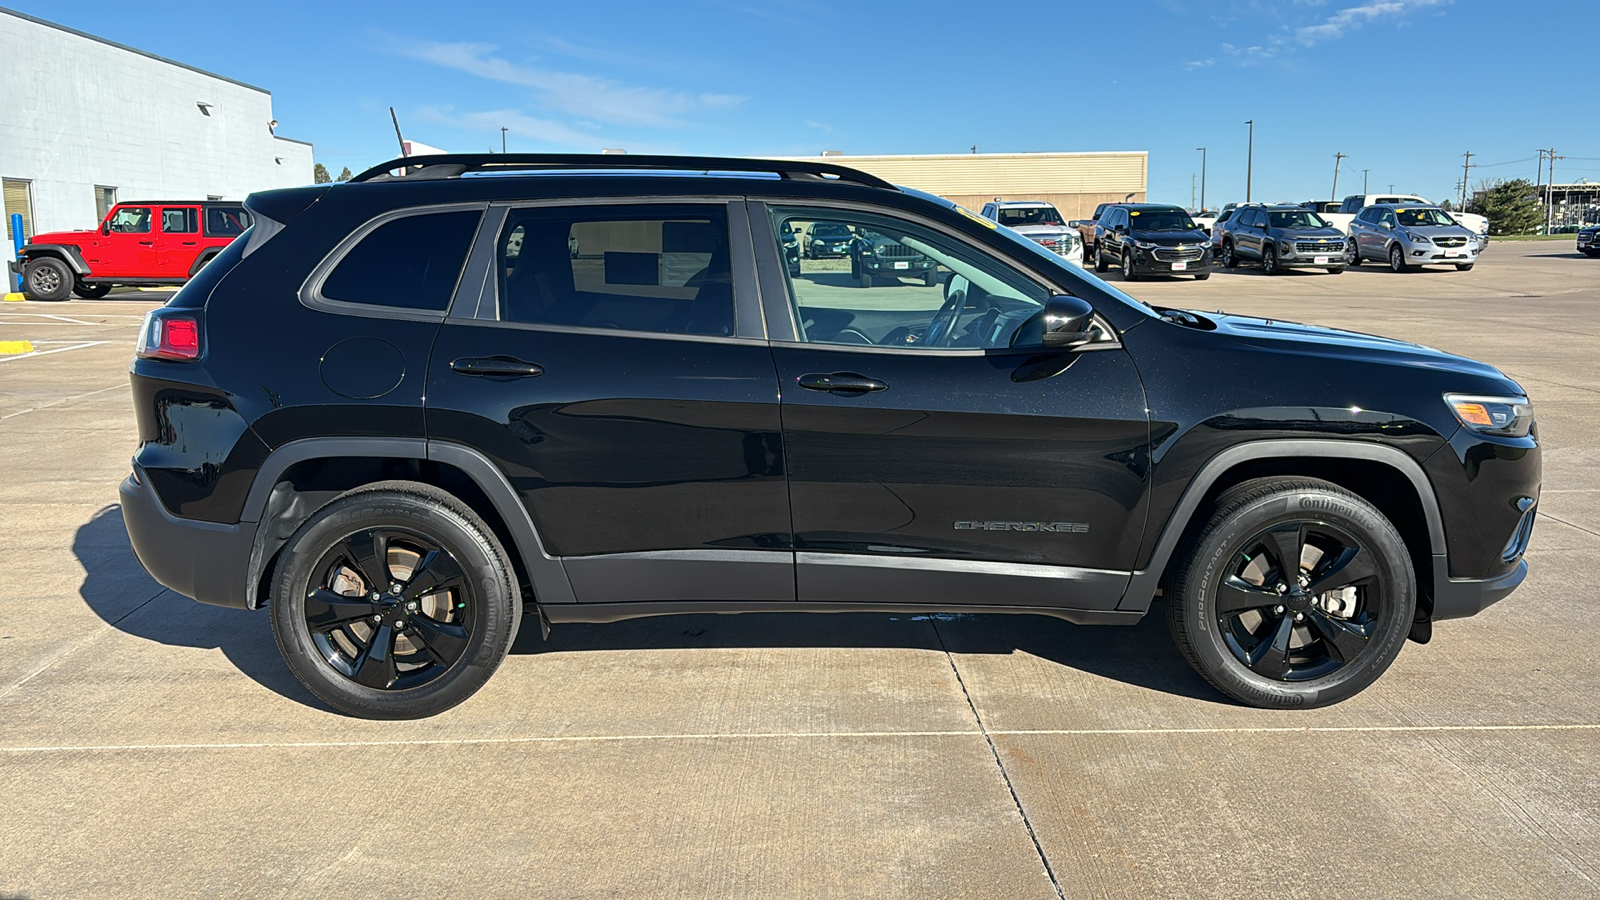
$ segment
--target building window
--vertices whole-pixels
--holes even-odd
[[[97,209],[97,221],[103,221],[108,213],[117,204],[117,187],[97,185],[95,188]]]
[[[3,187],[3,198],[5,218],[5,228],[8,242],[14,240],[12,224],[12,216],[19,213],[22,217],[24,242],[34,234],[32,202],[30,181],[17,179],[0,179],[0,187]]]

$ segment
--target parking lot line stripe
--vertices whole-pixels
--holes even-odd
[[[0,363],[5,363],[34,358],[45,355],[90,347],[110,343],[110,341],[90,341],[52,349],[1,358]]]
[[[122,388],[128,388],[129,384],[117,384],[108,387],[64,398],[37,406],[0,415],[0,420],[4,420],[30,412],[53,407],[79,399]]]
[[[261,749],[314,749],[380,747],[497,745],[658,741],[956,737],[984,737],[979,730],[931,730],[925,731],[757,732],[596,735],[562,735],[486,738],[385,740],[182,743],[165,744],[63,745],[0,747],[0,752],[15,754],[43,753]],[[1319,734],[1482,732],[1539,732],[1600,731],[1600,724],[1565,723],[1555,724],[1341,726],[1090,729],[989,730],[991,736],[1165,736],[1222,734]]]

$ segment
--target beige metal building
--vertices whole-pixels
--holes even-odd
[[[975,211],[996,197],[1007,200],[1044,200],[1055,204],[1066,219],[1087,217],[1100,202],[1144,201],[1147,182],[1147,151],[1123,152],[1065,152],[925,155],[832,155],[804,158],[810,161],[829,162],[856,168],[897,184],[936,194]]]

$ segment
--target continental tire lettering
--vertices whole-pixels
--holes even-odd
[[[1343,511],[1347,506],[1336,501],[1318,497],[1303,497],[1298,500],[1298,506],[1302,509],[1316,509],[1330,511]]]
[[[954,523],[954,530],[1008,531],[1039,533],[1085,534],[1089,532],[1089,527],[1086,523],[1056,522],[990,521],[972,520],[959,520]]]

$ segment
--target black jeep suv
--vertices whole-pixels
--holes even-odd
[[[914,610],[1045,614],[1081,623],[1135,623],[1160,595],[1179,647],[1202,675],[1230,697],[1264,707],[1310,707],[1349,698],[1385,671],[1407,638],[1427,641],[1434,620],[1473,615],[1520,584],[1540,483],[1538,437],[1523,389],[1492,367],[1412,344],[1304,325],[1145,306],[1054,255],[950,203],[832,164],[697,158],[493,155],[394,160],[342,184],[263,192],[247,200],[255,225],[146,322],[131,372],[141,441],[120,494],[127,527],[140,561],[165,586],[211,604],[268,609],[278,644],[294,673],[327,704],[358,716],[396,718],[432,715],[466,699],[499,666],[525,617],[540,626],[687,612]],[[784,227],[825,220],[906,248],[949,271],[937,284],[863,295],[842,272],[790,277],[781,247]]]

